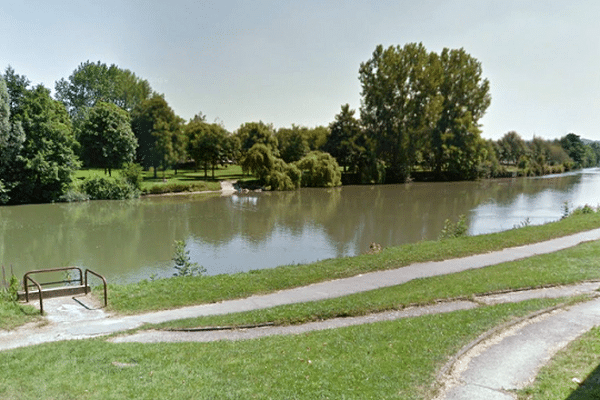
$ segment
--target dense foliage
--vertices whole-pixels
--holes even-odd
[[[104,168],[111,176],[111,170],[120,168],[125,163],[130,163],[134,161],[138,144],[137,140],[132,131],[129,114],[122,109],[111,103],[98,102],[87,114],[81,126],[79,137],[79,141],[82,147],[82,158],[87,166]]]
[[[30,89],[28,81],[9,70],[6,75],[9,80],[5,83],[0,77],[0,151],[2,155],[0,163],[0,203],[33,203],[55,201],[67,190],[71,182],[71,174],[80,164],[74,150],[77,143],[74,136],[69,116],[62,104],[51,98],[49,89],[39,85]],[[16,101],[9,101],[9,92],[20,93]]]
[[[55,82],[56,100],[51,97],[50,90],[41,85],[31,86],[29,80],[8,66],[0,79],[0,203],[30,203],[93,198],[133,198],[141,189],[141,169],[157,171],[193,164],[204,169],[205,178],[220,165],[237,163],[265,189],[290,190],[303,186],[333,187],[345,183],[369,184],[409,181],[415,179],[458,180],[479,178],[541,175],[594,166],[600,164],[600,143],[586,141],[573,132],[553,141],[535,137],[527,142],[515,131],[508,132],[499,140],[483,140],[479,123],[491,102],[489,83],[483,76],[481,63],[462,49],[443,49],[440,53],[430,52],[420,43],[410,43],[403,46],[377,46],[370,59],[360,64],[361,105],[358,113],[346,103],[328,126],[309,127],[294,125],[277,129],[263,121],[243,123],[235,132],[228,132],[221,123],[209,123],[201,112],[187,123],[173,111],[163,95],[154,92],[147,81],[115,65],[87,61],[79,65],[68,78]],[[113,179],[94,177],[82,182],[72,182],[72,173],[82,165],[104,169],[109,176],[113,169],[123,169],[122,174]]]

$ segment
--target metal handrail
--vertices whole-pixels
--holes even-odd
[[[72,266],[70,267],[65,267],[46,269],[36,270],[30,271],[25,274],[23,279],[23,283],[27,301],[28,301],[28,288],[26,282],[29,275],[37,273],[56,272],[60,271],[73,270],[79,270],[79,281],[81,286],[84,283],[83,278],[83,273],[81,268]],[[65,282],[73,282],[65,280],[65,281],[52,282],[42,283],[43,284],[53,284]]]
[[[103,281],[104,293],[104,305],[106,308],[107,304],[107,283],[105,278],[101,275],[91,270],[87,269],[86,268],[85,275],[85,283],[84,287],[86,296],[88,293],[88,273],[90,273],[96,276],[102,280]]]
[[[43,316],[43,298],[41,285],[32,278],[27,275],[29,274],[26,274],[24,278],[24,282],[26,298],[26,301],[29,302],[29,298],[26,280],[29,279],[38,289],[40,304],[40,312]]]

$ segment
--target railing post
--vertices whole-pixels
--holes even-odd
[[[84,286],[86,296],[88,293],[88,272],[96,276],[102,280],[103,281],[104,297],[104,305],[106,308],[107,304],[107,283],[105,278],[101,275],[91,270],[87,269],[86,268],[85,275],[85,282]]]

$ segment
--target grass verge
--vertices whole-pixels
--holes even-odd
[[[12,301],[8,301],[0,300],[0,330],[10,330],[39,318],[39,311],[35,307],[23,305]]]
[[[247,297],[254,294],[267,293],[333,279],[342,278],[368,272],[402,267],[418,262],[435,261],[483,253],[510,247],[533,243],[600,227],[600,213],[573,215],[559,221],[539,226],[530,226],[492,234],[435,241],[428,241],[384,249],[381,253],[326,260],[304,265],[284,266],[276,268],[229,275],[161,279],[154,281],[142,281],[138,283],[126,285],[109,285],[109,307],[114,311],[127,314]],[[538,286],[540,281],[549,284],[559,283],[557,276],[565,275],[558,272],[563,266],[557,266],[557,272],[546,272],[537,276],[512,272],[514,281],[522,280],[519,287],[526,285]],[[574,271],[576,279],[596,279],[600,277],[593,269],[587,269],[585,274]],[[596,260],[589,255],[590,261],[596,266]],[[496,286],[493,281],[488,284],[491,289]]]
[[[111,344],[98,339],[92,340],[62,342],[0,352],[0,397],[15,399],[116,399],[124,398],[153,399],[192,398],[196,399],[279,398],[313,399],[328,398],[362,399],[377,398],[402,399],[420,399],[432,397],[437,372],[453,354],[480,334],[511,319],[558,304],[560,300],[538,299],[520,303],[483,307],[478,309],[377,323],[299,335],[272,337],[239,342],[140,344]]]
[[[468,298],[478,294],[570,284],[584,281],[600,279],[600,241],[581,244],[573,248],[479,269],[415,280],[399,285],[327,300],[295,304],[245,312],[201,317],[189,319],[172,321],[150,327],[176,329],[226,325],[241,326],[250,324],[271,323],[279,325],[294,324],[340,317],[364,315],[371,313],[403,308],[410,305],[431,303],[437,300]]]
[[[580,400],[600,399],[600,327],[596,327],[579,338],[557,353],[552,361],[541,369],[533,385],[519,391],[517,396],[521,400],[557,399]]]

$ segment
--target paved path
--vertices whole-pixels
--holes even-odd
[[[509,329],[498,336],[480,344],[471,349],[471,354],[467,354],[456,362],[446,379],[447,386],[435,400],[508,400],[517,399],[514,390],[522,388],[533,382],[540,368],[559,350],[582,334],[600,324],[600,297],[590,301],[542,315]]]
[[[281,305],[326,299],[401,284],[415,279],[464,271],[565,249],[583,242],[600,239],[600,229],[581,233],[540,243],[451,260],[415,264],[394,270],[375,272],[348,278],[336,280],[249,298],[130,316],[110,316],[92,308],[84,312],[78,311],[70,304],[58,304],[53,312],[49,306],[49,323],[38,327],[27,326],[13,331],[0,333],[0,350],[53,341],[95,337],[135,328],[145,323],[158,323],[170,320],[200,316],[221,314],[267,308]],[[445,398],[453,400],[485,398],[489,400],[510,398],[502,390],[514,387],[535,372],[535,368],[546,360],[549,347],[553,349],[600,322],[600,300],[595,300],[572,309],[574,314],[570,311],[555,315],[564,315],[563,319],[547,318],[549,326],[533,324],[529,326],[539,326],[537,333],[544,339],[551,330],[556,333],[551,341],[542,340],[532,332],[521,330],[510,336],[521,338],[521,342],[515,340],[511,350],[508,339],[502,341],[502,348],[493,346],[481,353],[481,358],[473,358],[471,366],[458,376],[458,385],[450,387]],[[540,345],[539,350],[526,352],[538,363],[527,361],[517,368],[516,361],[510,361],[506,355],[511,351],[524,361],[523,347],[530,348],[533,344]],[[506,378],[489,380],[500,376],[499,370],[507,372]],[[489,351],[495,351],[498,356],[495,360]],[[443,312],[443,310],[422,310],[426,312]],[[507,362],[501,366],[500,361],[506,357]],[[373,322],[366,320],[356,320],[360,323]],[[573,323],[584,320],[583,324]],[[473,307],[471,303],[464,307]],[[524,371],[522,375],[515,374]]]

